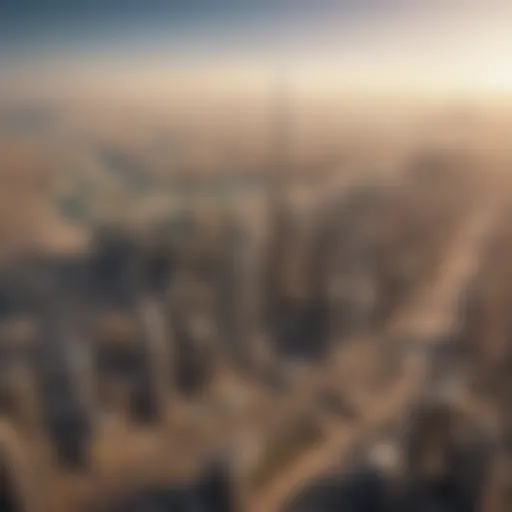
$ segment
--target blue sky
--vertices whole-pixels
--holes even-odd
[[[334,17],[340,24],[340,29],[366,16],[388,11],[395,2],[382,0],[169,0],[67,0],[1,0],[0,5],[0,47],[4,56],[29,57],[33,55],[70,54],[74,52],[95,51],[99,48],[108,49],[119,49],[126,45],[130,48],[139,46],[155,51],[162,42],[166,43],[165,51],[174,47],[194,51],[211,49],[223,52],[236,51],[236,47],[252,50],[263,49],[268,37],[282,45],[315,35],[320,27]]]

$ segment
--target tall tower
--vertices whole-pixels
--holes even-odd
[[[282,250],[286,235],[290,230],[290,214],[286,202],[286,189],[290,168],[291,121],[290,116],[290,93],[288,77],[284,65],[278,65],[276,69],[270,89],[269,116],[269,127],[270,157],[268,173],[266,177],[266,196],[268,212],[269,231],[273,256],[279,260],[279,256],[284,254]],[[272,262],[279,267],[278,261]]]
[[[270,170],[269,182],[271,197],[280,193],[290,169],[291,131],[292,133],[291,106],[291,90],[290,86],[289,75],[284,65],[280,65],[276,67],[273,86],[271,89],[270,113],[271,119],[270,135],[271,139]]]

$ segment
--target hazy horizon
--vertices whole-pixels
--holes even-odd
[[[0,98],[47,98],[136,99],[140,101],[178,96],[259,96],[268,92],[277,69],[285,69],[291,86],[298,95],[313,97],[359,94],[364,96],[508,100],[512,85],[512,71],[507,64],[512,48],[512,39],[507,22],[512,12],[512,4],[503,0],[492,0],[485,4],[472,0],[453,0],[424,2],[396,0],[282,0],[251,2],[243,0],[191,0],[184,2],[151,0],[68,3],[56,0],[40,3],[34,0],[9,0],[3,4],[0,20],[0,69],[3,79],[0,88]]]

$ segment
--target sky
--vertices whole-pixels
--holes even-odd
[[[344,89],[373,92],[403,92],[505,95],[512,91],[512,33],[509,26],[512,19],[512,2],[506,0],[304,0],[0,0],[0,93],[118,95],[163,95],[181,91],[204,93],[207,85],[209,91],[263,90],[277,69],[284,69],[298,90],[324,94]]]

